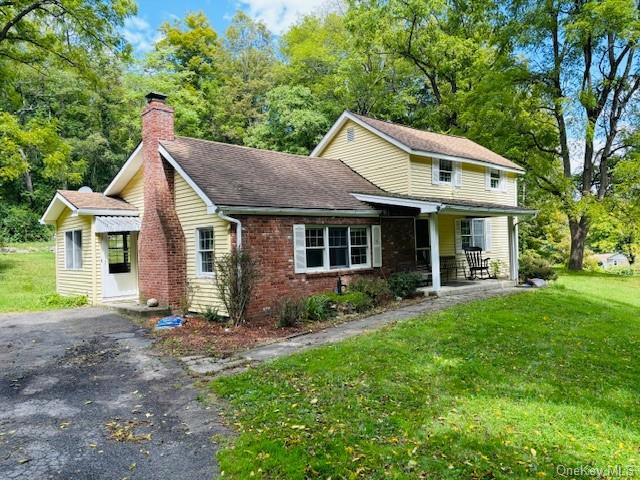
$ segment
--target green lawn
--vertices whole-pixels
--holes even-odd
[[[629,278],[584,274],[562,276],[553,288],[474,303],[416,319],[382,331],[284,359],[240,375],[216,379],[210,387],[230,402],[228,418],[240,434],[218,454],[226,478],[407,478],[487,479],[492,478],[557,478],[564,467],[636,465],[635,476],[640,476],[640,277]]]
[[[55,274],[54,253],[48,250],[49,244],[41,243],[31,243],[27,244],[11,244],[15,248],[33,250],[28,253],[22,253],[0,254],[0,313],[10,312],[33,311],[76,306],[84,302],[79,298],[64,298],[55,294]]]

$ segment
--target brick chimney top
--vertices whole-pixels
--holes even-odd
[[[157,92],[150,92],[144,97],[147,99],[147,103],[151,103],[153,101],[157,101],[161,103],[166,103],[167,95]]]

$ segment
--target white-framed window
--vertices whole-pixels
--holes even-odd
[[[296,271],[316,272],[348,269],[369,268],[371,264],[371,231],[369,226],[329,226],[307,225],[295,225],[294,230],[294,236],[302,235],[304,229],[304,237],[295,239],[296,247]],[[296,228],[301,229],[296,232]]]
[[[472,247],[479,247],[487,251],[487,238],[488,232],[486,219],[461,219],[459,222],[459,227],[460,245],[462,250]]]
[[[487,189],[492,190],[499,190],[503,189],[504,183],[503,174],[500,170],[492,168],[487,168],[486,179],[486,185]]]
[[[454,167],[453,162],[450,160],[439,159],[438,180],[439,183],[452,183],[453,179]]]
[[[199,276],[209,276],[214,274],[214,231],[213,227],[203,227],[196,230],[196,250],[197,272]]]
[[[82,230],[65,231],[65,265],[66,269],[82,269]]]

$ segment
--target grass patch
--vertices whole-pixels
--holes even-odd
[[[210,388],[230,401],[230,421],[239,431],[238,437],[218,454],[226,478],[448,478],[557,478],[558,467],[640,465],[640,416],[640,363],[636,360],[640,346],[640,278],[582,274],[564,276],[551,288],[459,306],[436,314],[422,316],[392,328],[283,359],[239,375],[215,380]]]
[[[86,303],[86,297],[63,297],[55,294],[55,264],[54,253],[49,250],[50,243],[31,243],[29,244],[10,244],[19,249],[30,250],[29,253],[18,253],[0,254],[0,313],[44,310],[79,306]]]

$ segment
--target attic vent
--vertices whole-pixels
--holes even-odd
[[[347,142],[354,142],[355,140],[355,130],[353,127],[349,127],[346,131],[346,136]]]

